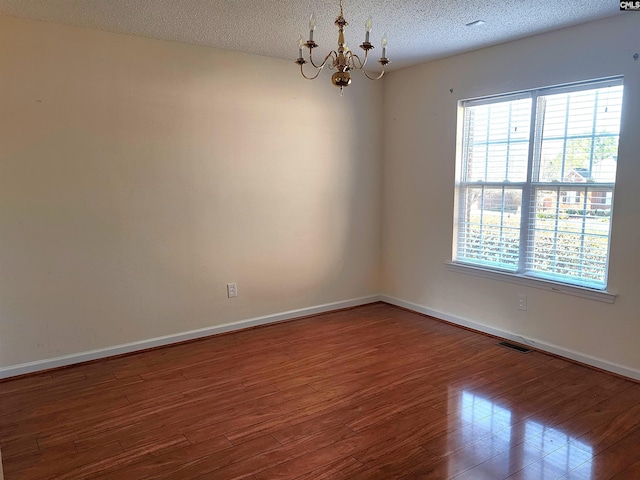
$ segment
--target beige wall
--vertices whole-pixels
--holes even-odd
[[[376,84],[358,77],[342,99],[326,77],[311,83],[300,78],[292,62],[50,24],[0,17],[0,367],[69,355],[290,310],[382,293],[443,314],[627,367],[640,371],[640,309],[636,300],[640,285],[640,190],[636,185],[640,172],[640,63],[631,57],[640,50],[637,34],[640,16],[623,16],[506,44],[396,72]],[[459,99],[619,74],[625,74],[625,100],[611,257],[610,290],[619,294],[613,305],[451,272],[444,265],[451,258],[456,112]],[[236,280],[241,296],[227,300],[225,284]],[[517,294],[528,295],[528,311],[517,311]],[[378,277],[381,252],[383,277]]]
[[[382,85],[358,76],[342,99],[326,75],[312,83],[301,78],[293,62],[0,16],[0,367],[62,356],[377,293],[380,244]],[[238,282],[239,298],[226,299],[226,282]]]
[[[383,169],[383,293],[453,317],[521,336],[640,371],[640,303],[638,298],[640,290],[640,187],[640,61],[634,61],[633,54],[640,51],[640,15],[623,14],[609,19],[473,52],[393,73],[385,79],[385,161]],[[444,262],[451,259],[456,141],[456,105],[461,99],[609,76],[625,75],[624,106],[611,248],[609,289],[618,294],[614,305],[449,271]],[[528,295],[528,311],[517,311],[517,294]]]

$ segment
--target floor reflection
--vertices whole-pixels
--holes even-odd
[[[563,430],[552,425],[546,425],[542,418],[521,419],[505,406],[469,391],[464,391],[459,394],[460,401],[456,408],[463,425],[454,435],[472,442],[448,456],[449,461],[448,468],[449,478],[490,479],[514,478],[543,480],[559,478],[580,466],[580,478],[588,479],[592,478],[593,451],[590,445],[580,441]]]

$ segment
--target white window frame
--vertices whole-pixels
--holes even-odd
[[[608,280],[610,241],[611,243],[611,222],[609,227],[608,240],[609,244],[605,269],[605,286],[600,288],[563,281],[558,278],[547,278],[538,274],[533,275],[527,272],[527,251],[532,247],[529,243],[531,199],[535,196],[536,188],[558,189],[558,195],[562,195],[562,188],[571,187],[577,192],[583,191],[580,196],[586,195],[585,187],[601,187],[612,190],[606,194],[606,205],[610,205],[613,214],[613,197],[615,197],[615,183],[586,184],[566,182],[541,182],[535,170],[540,168],[539,150],[543,137],[538,138],[537,134],[540,125],[535,125],[542,120],[537,111],[538,97],[551,94],[566,93],[610,86],[623,85],[623,76],[559,86],[548,87],[512,94],[498,95],[476,99],[462,100],[458,102],[459,119],[456,176],[455,213],[453,235],[453,247],[452,260],[446,264],[453,271],[544,289],[610,303],[614,302],[616,295],[605,288]],[[481,182],[484,187],[518,187],[522,189],[520,237],[520,247],[517,270],[513,272],[491,266],[483,265],[482,261],[474,262],[457,260],[458,230],[462,204],[461,198],[462,190],[468,186],[473,186],[474,182],[462,181],[464,164],[462,140],[464,136],[463,126],[464,107],[516,100],[524,98],[531,98],[531,115],[526,182]]]

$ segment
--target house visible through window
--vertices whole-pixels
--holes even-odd
[[[460,162],[457,167],[456,198],[457,203],[453,251],[453,262],[603,290],[607,282],[611,223],[613,208],[623,87],[621,77],[607,80],[540,89],[517,94],[463,101],[461,107],[463,118]]]

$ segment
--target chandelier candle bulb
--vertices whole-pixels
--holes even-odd
[[[299,36],[298,49],[298,58],[303,58],[303,51],[304,41],[302,35]]]
[[[386,58],[387,39],[386,34],[384,34],[381,41],[382,53],[382,58]]]
[[[309,36],[309,40],[310,42],[313,41],[314,29],[315,31],[316,26],[316,22],[315,15],[312,13],[310,17],[309,24],[309,29],[310,31]]]
[[[366,22],[365,25],[366,32],[365,39],[365,43],[369,43],[370,39],[370,34],[372,26],[372,21],[371,17],[369,17]]]

